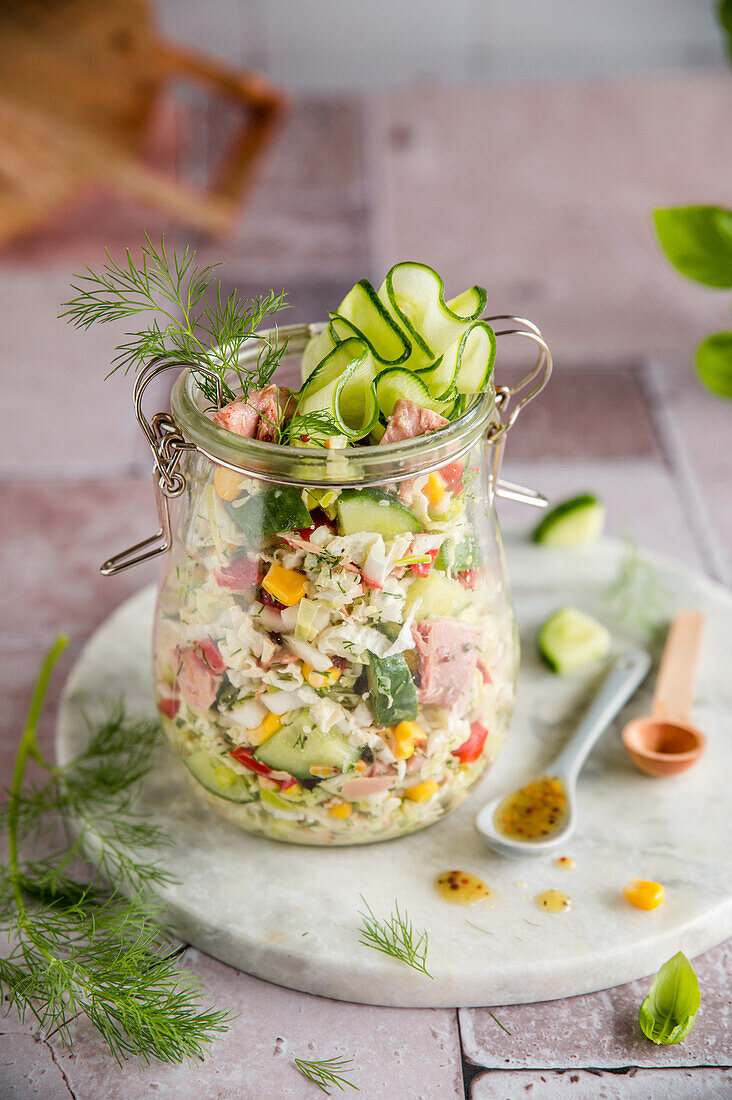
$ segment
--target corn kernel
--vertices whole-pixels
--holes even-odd
[[[335,775],[339,774],[339,770],[336,766],[320,765],[312,765],[309,769],[310,774],[316,778],[329,778]]]
[[[345,819],[349,817],[352,811],[352,805],[350,802],[342,800],[338,800],[335,804],[330,806],[327,812],[331,816],[336,818]]]
[[[443,481],[436,472],[430,474],[424,489],[424,493],[432,506],[438,505],[445,495],[445,487]]]
[[[233,501],[240,495],[242,478],[241,474],[223,467],[216,467],[213,479],[214,487],[219,497],[227,501]]]
[[[658,907],[664,901],[665,893],[664,887],[659,883],[647,880],[633,879],[624,887],[623,893],[627,901],[636,907],[645,910],[652,910]]]
[[[394,726],[392,731],[396,740],[400,742],[410,741],[419,742],[426,740],[426,735],[423,729],[417,723],[409,721],[403,721]]]
[[[425,802],[432,798],[438,789],[438,783],[432,780],[429,780],[415,785],[406,789],[403,796],[415,802]]]
[[[297,782],[289,787],[280,791],[281,796],[286,797],[299,797],[303,793],[303,789]]]
[[[337,682],[340,678],[343,671],[333,666],[324,673],[316,671],[307,663],[303,663],[301,667],[301,672],[304,679],[313,687],[319,689],[328,687]]]
[[[286,606],[291,606],[297,603],[305,596],[307,579],[305,575],[297,571],[285,568],[275,562],[270,568],[262,583],[262,587],[274,598]]]
[[[414,752],[414,743],[407,741],[402,742],[396,742],[392,750],[394,755],[397,760],[405,760],[410,758]]]
[[[247,740],[254,745],[261,745],[280,729],[282,723],[281,718],[270,712],[258,726],[247,731]]]

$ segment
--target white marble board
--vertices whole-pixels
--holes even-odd
[[[603,673],[599,667],[563,678],[548,673],[537,658],[534,642],[537,625],[556,607],[569,602],[607,621],[619,646],[641,636],[614,626],[603,595],[617,570],[622,547],[610,539],[588,548],[559,551],[533,547],[518,535],[507,539],[507,554],[523,647],[518,703],[511,731],[498,762],[466,804],[441,823],[404,839],[363,847],[332,849],[304,848],[251,837],[219,818],[193,795],[179,763],[166,748],[142,789],[141,805],[174,839],[161,857],[180,883],[162,891],[174,926],[183,940],[246,972],[290,988],[356,1002],[415,1007],[523,1003],[591,992],[650,974],[680,948],[693,958],[732,934],[732,801],[727,790],[732,774],[732,594],[669,560],[654,559],[670,594],[670,611],[696,605],[709,616],[692,721],[709,735],[708,753],[698,766],[680,777],[657,781],[636,771],[626,756],[618,733],[625,720],[648,711],[653,675],[595,749],[578,783],[579,826],[565,853],[576,860],[576,870],[557,870],[551,856],[507,861],[485,849],[473,829],[473,819],[482,802],[540,773],[568,736]],[[70,675],[59,716],[56,753],[62,763],[75,754],[85,734],[79,712],[96,713],[122,695],[131,713],[153,714],[150,639],[154,592],[147,588],[119,608],[92,637]],[[418,928],[429,932],[428,965],[434,980],[358,943],[360,894],[378,915],[387,915],[396,899]],[[467,909],[442,902],[432,884],[438,872],[456,868],[478,873],[499,895]],[[649,913],[634,909],[621,896],[624,883],[636,876],[662,881],[668,894],[662,907]],[[557,915],[538,910],[533,897],[549,888],[561,889],[573,897],[572,911]]]

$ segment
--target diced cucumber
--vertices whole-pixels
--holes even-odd
[[[444,541],[434,562],[434,568],[451,575],[478,568],[482,561],[477,540],[472,536],[468,536],[457,543],[450,539]]]
[[[594,542],[602,532],[605,519],[605,506],[593,494],[582,494],[560,503],[545,516],[533,532],[533,541],[543,545],[558,547],[567,547]]]
[[[227,801],[242,803],[253,801],[253,796],[247,783],[240,775],[206,750],[201,749],[183,758],[186,766],[197,781],[209,792]]]
[[[417,577],[410,582],[405,603],[405,614],[409,615],[419,602],[416,612],[418,619],[442,617],[453,617],[458,614],[468,605],[470,598],[469,594],[458,581],[452,580],[440,573],[432,572],[423,578]]]
[[[303,501],[300,491],[292,487],[281,487],[264,490],[249,497],[242,503],[236,501],[227,503],[226,507],[229,514],[240,529],[250,535],[253,541],[259,536],[267,537],[274,534],[309,527],[312,521],[310,514]]]
[[[306,713],[299,713],[290,723],[282,727],[255,750],[254,757],[271,769],[285,771],[299,779],[312,779],[310,768],[314,766],[336,767],[343,773],[353,766],[360,756],[359,750],[350,744],[343,735],[331,730],[327,732],[318,729]]]
[[[393,726],[399,722],[417,718],[418,703],[415,685],[403,654],[395,654],[389,657],[381,658],[370,652],[367,673],[370,695],[370,702],[377,724],[384,726]]]
[[[392,494],[373,488],[342,490],[337,502],[337,509],[339,532],[344,535],[350,535],[362,532],[374,532],[382,535],[385,540],[390,539],[399,534],[420,532],[422,527],[417,517]]]
[[[564,674],[603,658],[608,654],[612,637],[603,625],[579,610],[565,606],[549,617],[538,630],[537,642],[541,655],[555,673]]]
[[[411,401],[423,408],[443,414],[451,408],[454,402],[455,394],[449,391],[445,400],[435,400],[426,385],[416,373],[398,366],[381,372],[376,379],[375,386],[377,400],[381,414],[386,417],[390,417],[399,398]]]

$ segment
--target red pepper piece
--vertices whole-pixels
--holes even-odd
[[[457,579],[462,586],[467,589],[472,589],[478,581],[478,571],[470,569],[469,570],[462,571],[457,574]]]
[[[457,749],[452,751],[452,755],[457,757],[463,765],[475,762],[481,756],[488,734],[488,730],[478,723],[472,723],[470,727],[471,733],[467,740]]]
[[[231,753],[235,760],[256,773],[268,777],[271,775],[271,769],[257,760],[250,752],[242,747],[236,747]]]
[[[331,656],[331,662],[333,666],[341,670],[345,669],[347,664],[346,658],[339,656]]]
[[[440,468],[439,473],[447,488],[454,494],[462,491],[463,487],[462,480],[465,468],[462,463],[456,462]]]
[[[204,639],[195,643],[192,647],[193,652],[197,658],[210,673],[214,675],[219,675],[225,671],[226,665],[215,643],[209,639]]]
[[[429,554],[430,562],[416,563],[409,566],[410,571],[415,575],[419,577],[426,577],[429,573],[436,558],[439,552],[439,549],[433,549],[426,552],[425,556]]]
[[[160,699],[157,704],[159,712],[164,716],[172,720],[177,714],[180,708],[180,699],[170,697],[166,698]]]
[[[231,561],[228,565],[217,570],[215,574],[217,585],[235,590],[243,591],[257,584],[260,579],[260,567],[258,561],[243,555]]]

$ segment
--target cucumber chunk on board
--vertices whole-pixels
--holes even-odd
[[[610,649],[611,637],[607,629],[593,618],[574,608],[564,607],[552,614],[540,627],[537,638],[538,648],[543,658],[555,673],[564,674],[606,657]]]
[[[585,544],[595,541],[602,532],[605,520],[605,505],[592,494],[581,494],[557,505],[545,516],[535,529],[532,536],[535,543],[557,547],[567,547]]]

